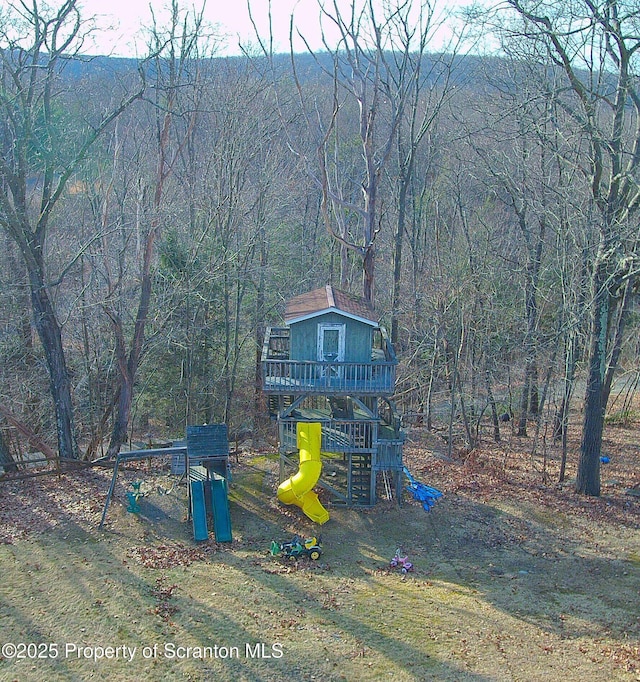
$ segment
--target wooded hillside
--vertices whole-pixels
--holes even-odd
[[[285,299],[328,283],[370,299],[391,334],[400,362],[396,402],[407,421],[443,431],[452,452],[473,449],[479,439],[500,439],[509,428],[533,441],[556,438],[578,473],[579,492],[600,494],[600,445],[607,420],[633,420],[631,404],[640,382],[639,317],[640,96],[637,59],[639,11],[624,2],[535,3],[508,0],[513,12],[467,18],[469,37],[480,21],[500,43],[500,56],[465,56],[462,40],[440,55],[431,53],[430,40],[439,20],[425,3],[415,23],[416,3],[389,2],[379,16],[366,6],[359,17],[332,15],[343,37],[334,52],[290,57],[270,54],[268,40],[246,57],[217,57],[199,17],[174,7],[173,23],[152,27],[147,60],[88,59],[82,52],[83,21],[75,0],[68,0],[52,9],[10,1],[0,17],[0,222],[3,244],[0,254],[0,451],[6,472],[15,468],[14,461],[40,440],[67,458],[92,458],[117,451],[125,441],[181,437],[187,424],[226,421],[232,431],[270,432],[260,388],[259,360],[265,326],[280,323]],[[581,453],[566,451],[566,430],[571,408],[583,405]]]

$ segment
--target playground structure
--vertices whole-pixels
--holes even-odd
[[[329,492],[332,504],[368,507],[376,504],[379,483],[385,496],[400,499],[402,487],[404,435],[391,397],[394,393],[397,359],[385,330],[378,322],[376,314],[365,301],[329,286],[294,297],[286,305],[284,317],[286,327],[271,327],[266,330],[262,354],[262,379],[270,414],[278,423],[281,487],[289,480],[288,489],[310,482],[312,470],[319,469],[316,485]],[[319,424],[321,457],[319,466],[299,443],[299,426],[310,423]],[[278,498],[285,503],[298,503],[299,489],[294,496],[279,488]]]
[[[228,482],[230,478],[228,437],[226,424],[213,424],[215,425],[187,426],[187,456],[190,499],[190,511],[195,541],[206,541],[209,536],[208,519],[212,520],[216,542],[232,542],[232,533],[228,502]]]
[[[187,481],[188,515],[193,527],[194,539],[198,541],[208,540],[210,524],[217,542],[232,542],[232,533],[228,499],[228,485],[230,478],[228,433],[226,424],[187,426],[186,442],[179,442],[171,447],[125,451],[118,454],[114,463],[114,469],[99,528],[103,527],[115,487],[120,465],[129,462],[168,456],[173,458],[172,473],[183,476]],[[130,512],[139,513],[140,482],[135,482],[134,491],[127,493]]]

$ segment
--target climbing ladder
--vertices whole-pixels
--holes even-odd
[[[350,455],[349,488],[351,495],[350,503],[357,506],[368,506],[371,502],[371,482],[372,476],[371,453],[353,453]]]

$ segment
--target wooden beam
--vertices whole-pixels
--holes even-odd
[[[44,455],[48,459],[52,460],[52,461],[57,459],[57,455],[53,449],[45,443],[28,427],[15,417],[6,405],[0,404],[0,412],[10,424],[26,437],[31,446]]]

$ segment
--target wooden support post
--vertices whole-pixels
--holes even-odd
[[[111,482],[107,496],[99,528],[102,529],[105,521],[107,512],[111,499],[115,487],[120,459],[119,454],[116,458],[114,466],[114,470]]]

